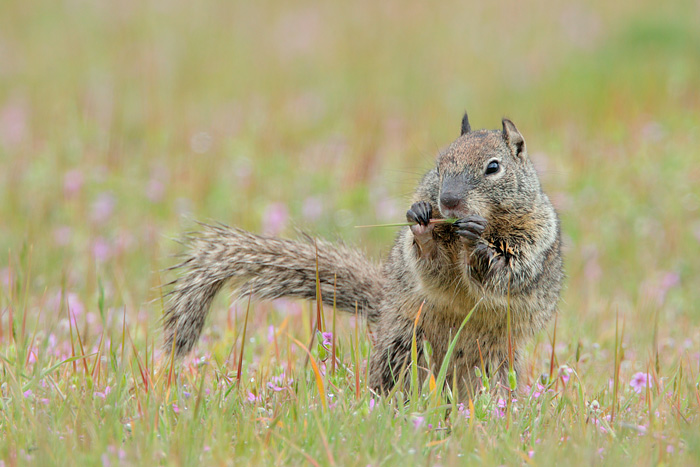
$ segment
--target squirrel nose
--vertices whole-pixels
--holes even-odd
[[[445,192],[440,197],[440,202],[443,207],[447,209],[452,209],[456,208],[459,204],[462,199],[455,193]]]

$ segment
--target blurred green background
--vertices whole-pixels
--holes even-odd
[[[624,317],[630,342],[643,368],[652,348],[654,321],[658,316],[662,357],[673,360],[687,350],[696,360],[700,342],[700,20],[699,2],[436,2],[288,2],[74,1],[52,2],[3,2],[0,6],[0,281],[4,324],[11,297],[25,297],[30,321],[42,311],[49,324],[58,320],[54,297],[63,287],[94,312],[101,283],[109,307],[155,323],[161,310],[150,303],[162,278],[156,271],[173,263],[180,246],[172,240],[204,219],[290,236],[298,229],[358,245],[378,260],[390,249],[393,229],[354,229],[355,225],[403,221],[411,191],[440,148],[456,138],[463,110],[469,111],[473,128],[499,128],[502,116],[512,118],[526,137],[530,153],[563,220],[568,280],[559,318],[560,340],[570,346],[613,340],[615,312]]]

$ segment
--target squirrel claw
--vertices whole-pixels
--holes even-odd
[[[475,246],[473,254],[481,257],[485,259],[488,266],[490,268],[494,266],[498,266],[504,264],[506,260],[504,256],[500,254],[491,247],[484,243],[480,243]]]
[[[420,201],[413,204],[406,214],[408,222],[415,222],[422,226],[428,226],[430,222],[432,215],[432,207],[429,202],[424,201]]]
[[[465,241],[473,244],[482,237],[482,235],[486,227],[487,221],[483,217],[476,215],[470,215],[457,221],[453,224],[457,230],[456,233]]]

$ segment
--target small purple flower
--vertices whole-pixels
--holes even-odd
[[[460,403],[459,405],[458,403],[458,411],[461,415],[467,419],[470,419],[470,410],[466,407],[464,403]]]
[[[283,203],[271,203],[265,211],[263,218],[266,233],[274,235],[279,234],[284,228],[287,222],[289,216],[287,208]]]
[[[79,191],[81,190],[84,183],[84,177],[82,172],[78,169],[74,169],[65,173],[63,181],[64,195],[66,198],[70,198],[78,194]]]
[[[536,388],[536,390],[532,393],[532,397],[535,399],[539,398],[545,390],[545,386],[538,382]]]
[[[333,336],[331,332],[323,332],[322,335],[322,346],[327,349],[329,349],[332,343]]]
[[[83,315],[85,311],[85,307],[76,293],[68,292],[65,297],[65,304],[64,301],[64,297],[62,292],[58,291],[51,301],[52,307],[58,311],[64,306],[68,309],[68,315],[76,318]],[[54,334],[50,334],[49,337],[49,343],[52,348],[56,348],[57,344],[57,340]],[[74,324],[77,321],[73,320]]]
[[[376,403],[374,398],[371,398],[369,402],[369,411],[370,413],[374,410]]]
[[[254,394],[250,392],[247,395],[247,400],[249,403],[253,403],[260,402],[261,400],[261,396],[257,396]]]
[[[165,191],[165,186],[162,181],[156,179],[152,179],[148,181],[146,188],[146,196],[151,202],[156,203],[162,201]]]
[[[284,390],[288,388],[291,384],[293,380],[286,380],[286,376],[282,373],[281,375],[275,376],[267,383],[267,387],[275,392],[279,392]]]
[[[4,269],[0,269],[0,284],[4,285],[5,286],[9,286],[11,277],[10,270],[9,268],[2,268]]]
[[[559,373],[558,371],[559,376],[564,384],[566,385],[569,381],[570,380],[570,376],[573,372],[573,369],[567,366],[568,365],[564,365],[559,368]]]
[[[317,197],[312,196],[305,199],[303,203],[302,210],[302,215],[306,220],[313,221],[317,220],[323,212],[323,204],[321,200]]]
[[[275,329],[273,325],[269,325],[268,328],[267,336],[267,340],[269,343],[273,342],[275,333]]]
[[[177,404],[173,403],[172,408],[173,412],[175,413],[179,413],[180,411],[180,409]]]
[[[28,390],[24,392],[23,395],[26,398],[30,398],[33,394],[32,390]]]
[[[658,287],[657,294],[657,301],[660,306],[665,302],[666,296],[670,289],[674,288],[680,284],[680,277],[678,273],[674,272],[667,272],[662,278]]]
[[[498,398],[498,399],[495,406],[493,411],[493,415],[499,418],[504,418],[506,413],[507,402],[506,400],[502,398]]]
[[[116,203],[114,196],[108,192],[102,192],[92,204],[92,218],[96,223],[101,224],[107,221],[113,213]]]
[[[630,385],[636,393],[640,393],[647,388],[652,388],[652,383],[651,376],[647,373],[643,372],[639,372],[634,374],[631,381],[630,380]]]
[[[415,416],[414,418],[413,416],[412,422],[415,430],[418,430],[424,423],[425,418],[422,416]]]
[[[102,400],[106,399],[106,396],[110,394],[111,390],[110,386],[106,386],[105,390],[102,392],[94,392],[94,395],[101,398]]]
[[[110,258],[112,254],[112,247],[103,237],[98,237],[93,244],[92,252],[95,259],[99,262],[104,262]]]

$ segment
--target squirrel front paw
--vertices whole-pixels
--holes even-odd
[[[465,243],[472,247],[475,247],[481,238],[487,224],[486,218],[476,215],[471,215],[458,220],[453,224],[456,229],[456,232]]]
[[[406,214],[407,222],[415,222],[416,224],[411,226],[411,230],[415,236],[421,236],[430,233],[430,232],[434,226],[430,222],[432,215],[432,208],[431,204],[425,201],[420,201],[413,204]]]

